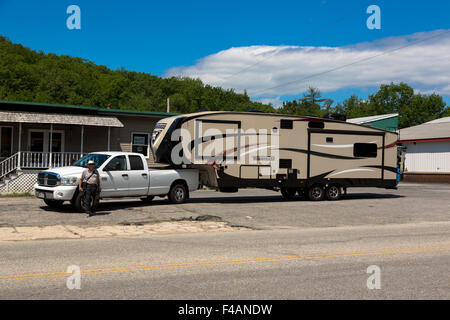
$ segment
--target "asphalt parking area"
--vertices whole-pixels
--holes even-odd
[[[223,220],[234,226],[242,226],[257,229],[301,228],[391,224],[450,220],[450,185],[428,184],[401,184],[398,191],[373,188],[361,188],[349,189],[349,193],[342,200],[334,202],[327,201],[317,202],[302,200],[286,201],[282,199],[280,194],[272,191],[255,189],[242,190],[234,194],[225,194],[212,191],[198,191],[192,193],[189,202],[181,205],[172,205],[165,199],[156,198],[152,204],[146,204],[137,199],[106,200],[101,202],[97,215],[90,218],[73,210],[68,203],[61,209],[54,209],[46,206],[43,201],[32,197],[0,198],[0,227],[39,226],[67,225],[80,226],[123,225],[142,225],[156,222],[176,220]]]

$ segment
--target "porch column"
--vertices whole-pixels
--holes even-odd
[[[18,167],[19,171],[21,167],[21,153],[22,135],[22,123],[19,123],[18,146]]]
[[[84,140],[84,125],[82,125],[81,128],[81,140],[80,153],[83,154]]]
[[[111,127],[108,127],[108,143],[107,150],[109,153],[110,149],[110,141],[111,131]]]
[[[53,124],[50,124],[50,128],[49,145],[49,153],[50,151],[49,158],[49,167],[52,167],[52,142],[53,128]]]

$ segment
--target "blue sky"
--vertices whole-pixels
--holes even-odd
[[[82,57],[114,69],[121,67],[131,70],[146,72],[162,76],[173,75],[199,76],[205,82],[226,87],[244,88],[263,89],[266,84],[253,81],[250,72],[245,72],[231,78],[226,82],[215,80],[207,72],[225,72],[218,77],[228,77],[229,73],[217,69],[204,70],[205,58],[214,57],[214,67],[227,61],[217,60],[215,55],[220,52],[230,53],[229,48],[260,46],[280,48],[284,46],[345,48],[352,44],[372,43],[371,49],[377,48],[373,41],[394,37],[400,42],[402,36],[450,28],[450,0],[431,0],[363,1],[359,0],[275,1],[235,1],[189,0],[165,2],[159,1],[115,1],[93,0],[24,1],[0,0],[0,33],[14,42],[36,50]],[[402,80],[389,74],[362,85],[348,84],[338,88],[324,84],[319,81],[299,84],[298,88],[282,92],[270,92],[265,95],[250,95],[256,99],[281,100],[300,96],[306,85],[325,86],[324,95],[340,102],[354,92],[363,98],[375,91],[379,81]],[[412,83],[416,89],[425,93],[439,91],[449,103],[450,95],[443,84],[426,83],[424,74]],[[365,26],[368,15],[365,8],[376,3],[381,9],[381,30],[370,30]],[[67,7],[74,4],[81,8],[81,30],[68,30],[66,26]],[[230,61],[230,70],[238,71],[247,65],[265,58],[250,50],[240,54],[251,54],[247,59]],[[304,73],[295,69],[291,74],[271,74],[272,78],[289,80],[325,70],[319,63]],[[250,71],[265,73],[265,65],[281,63],[284,56],[274,55]],[[435,52],[440,58],[443,48],[439,47]],[[337,65],[353,60],[335,61]],[[383,43],[384,48],[390,45]],[[406,79],[411,77],[405,74]]]

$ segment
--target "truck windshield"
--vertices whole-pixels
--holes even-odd
[[[95,168],[99,168],[110,156],[111,155],[99,154],[90,154],[86,156],[74,163],[74,166],[77,166],[87,168],[87,163],[92,160],[96,163]]]

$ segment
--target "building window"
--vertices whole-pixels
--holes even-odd
[[[146,133],[132,133],[132,152],[139,153],[143,155],[147,158],[149,157],[149,138],[150,134]]]
[[[354,157],[372,158],[376,158],[377,156],[377,144],[373,143],[355,143],[354,146]]]

